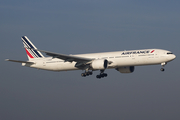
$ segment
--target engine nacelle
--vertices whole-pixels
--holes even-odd
[[[122,67],[116,68],[116,70],[122,73],[130,73],[134,72],[135,67],[133,66],[128,66],[126,67]]]
[[[95,60],[91,63],[91,67],[95,70],[102,70],[107,68],[108,66],[108,60],[104,59],[97,59],[99,60]]]

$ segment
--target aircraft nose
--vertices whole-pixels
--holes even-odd
[[[170,55],[169,54],[167,60],[171,61],[175,59],[177,57],[173,54]]]
[[[175,57],[177,56],[173,54],[173,59],[177,58]]]

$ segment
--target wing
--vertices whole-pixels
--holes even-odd
[[[46,51],[42,50],[37,50],[36,48],[36,50],[44,53],[49,56],[53,56],[52,57],[61,59],[65,61],[66,63],[66,61],[71,62],[76,61],[74,62],[82,63],[86,63],[91,61],[94,59],[88,58],[80,57],[72,55],[68,55],[56,53]]]

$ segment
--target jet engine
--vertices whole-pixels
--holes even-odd
[[[99,60],[95,60],[91,63],[91,67],[95,70],[102,70],[107,68],[108,66],[108,60],[104,59],[97,59]]]
[[[116,70],[122,73],[130,73],[134,72],[135,67],[133,66],[128,66],[126,67],[120,67],[116,68]]]

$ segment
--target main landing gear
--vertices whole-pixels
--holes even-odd
[[[166,70],[163,68],[167,63],[165,62],[163,63],[161,63],[162,68],[160,69],[162,72]]]
[[[86,76],[92,75],[92,71],[86,71],[80,75],[83,77],[87,77]]]
[[[100,74],[95,77],[99,79],[102,78],[107,77],[107,75],[108,74],[104,73],[104,70],[100,70]]]
[[[100,70],[100,74],[95,77],[99,79],[102,78],[107,77],[107,75],[108,74],[104,73],[104,70]],[[83,77],[85,77],[93,74],[93,72],[88,70],[84,70],[86,71],[80,75]]]

